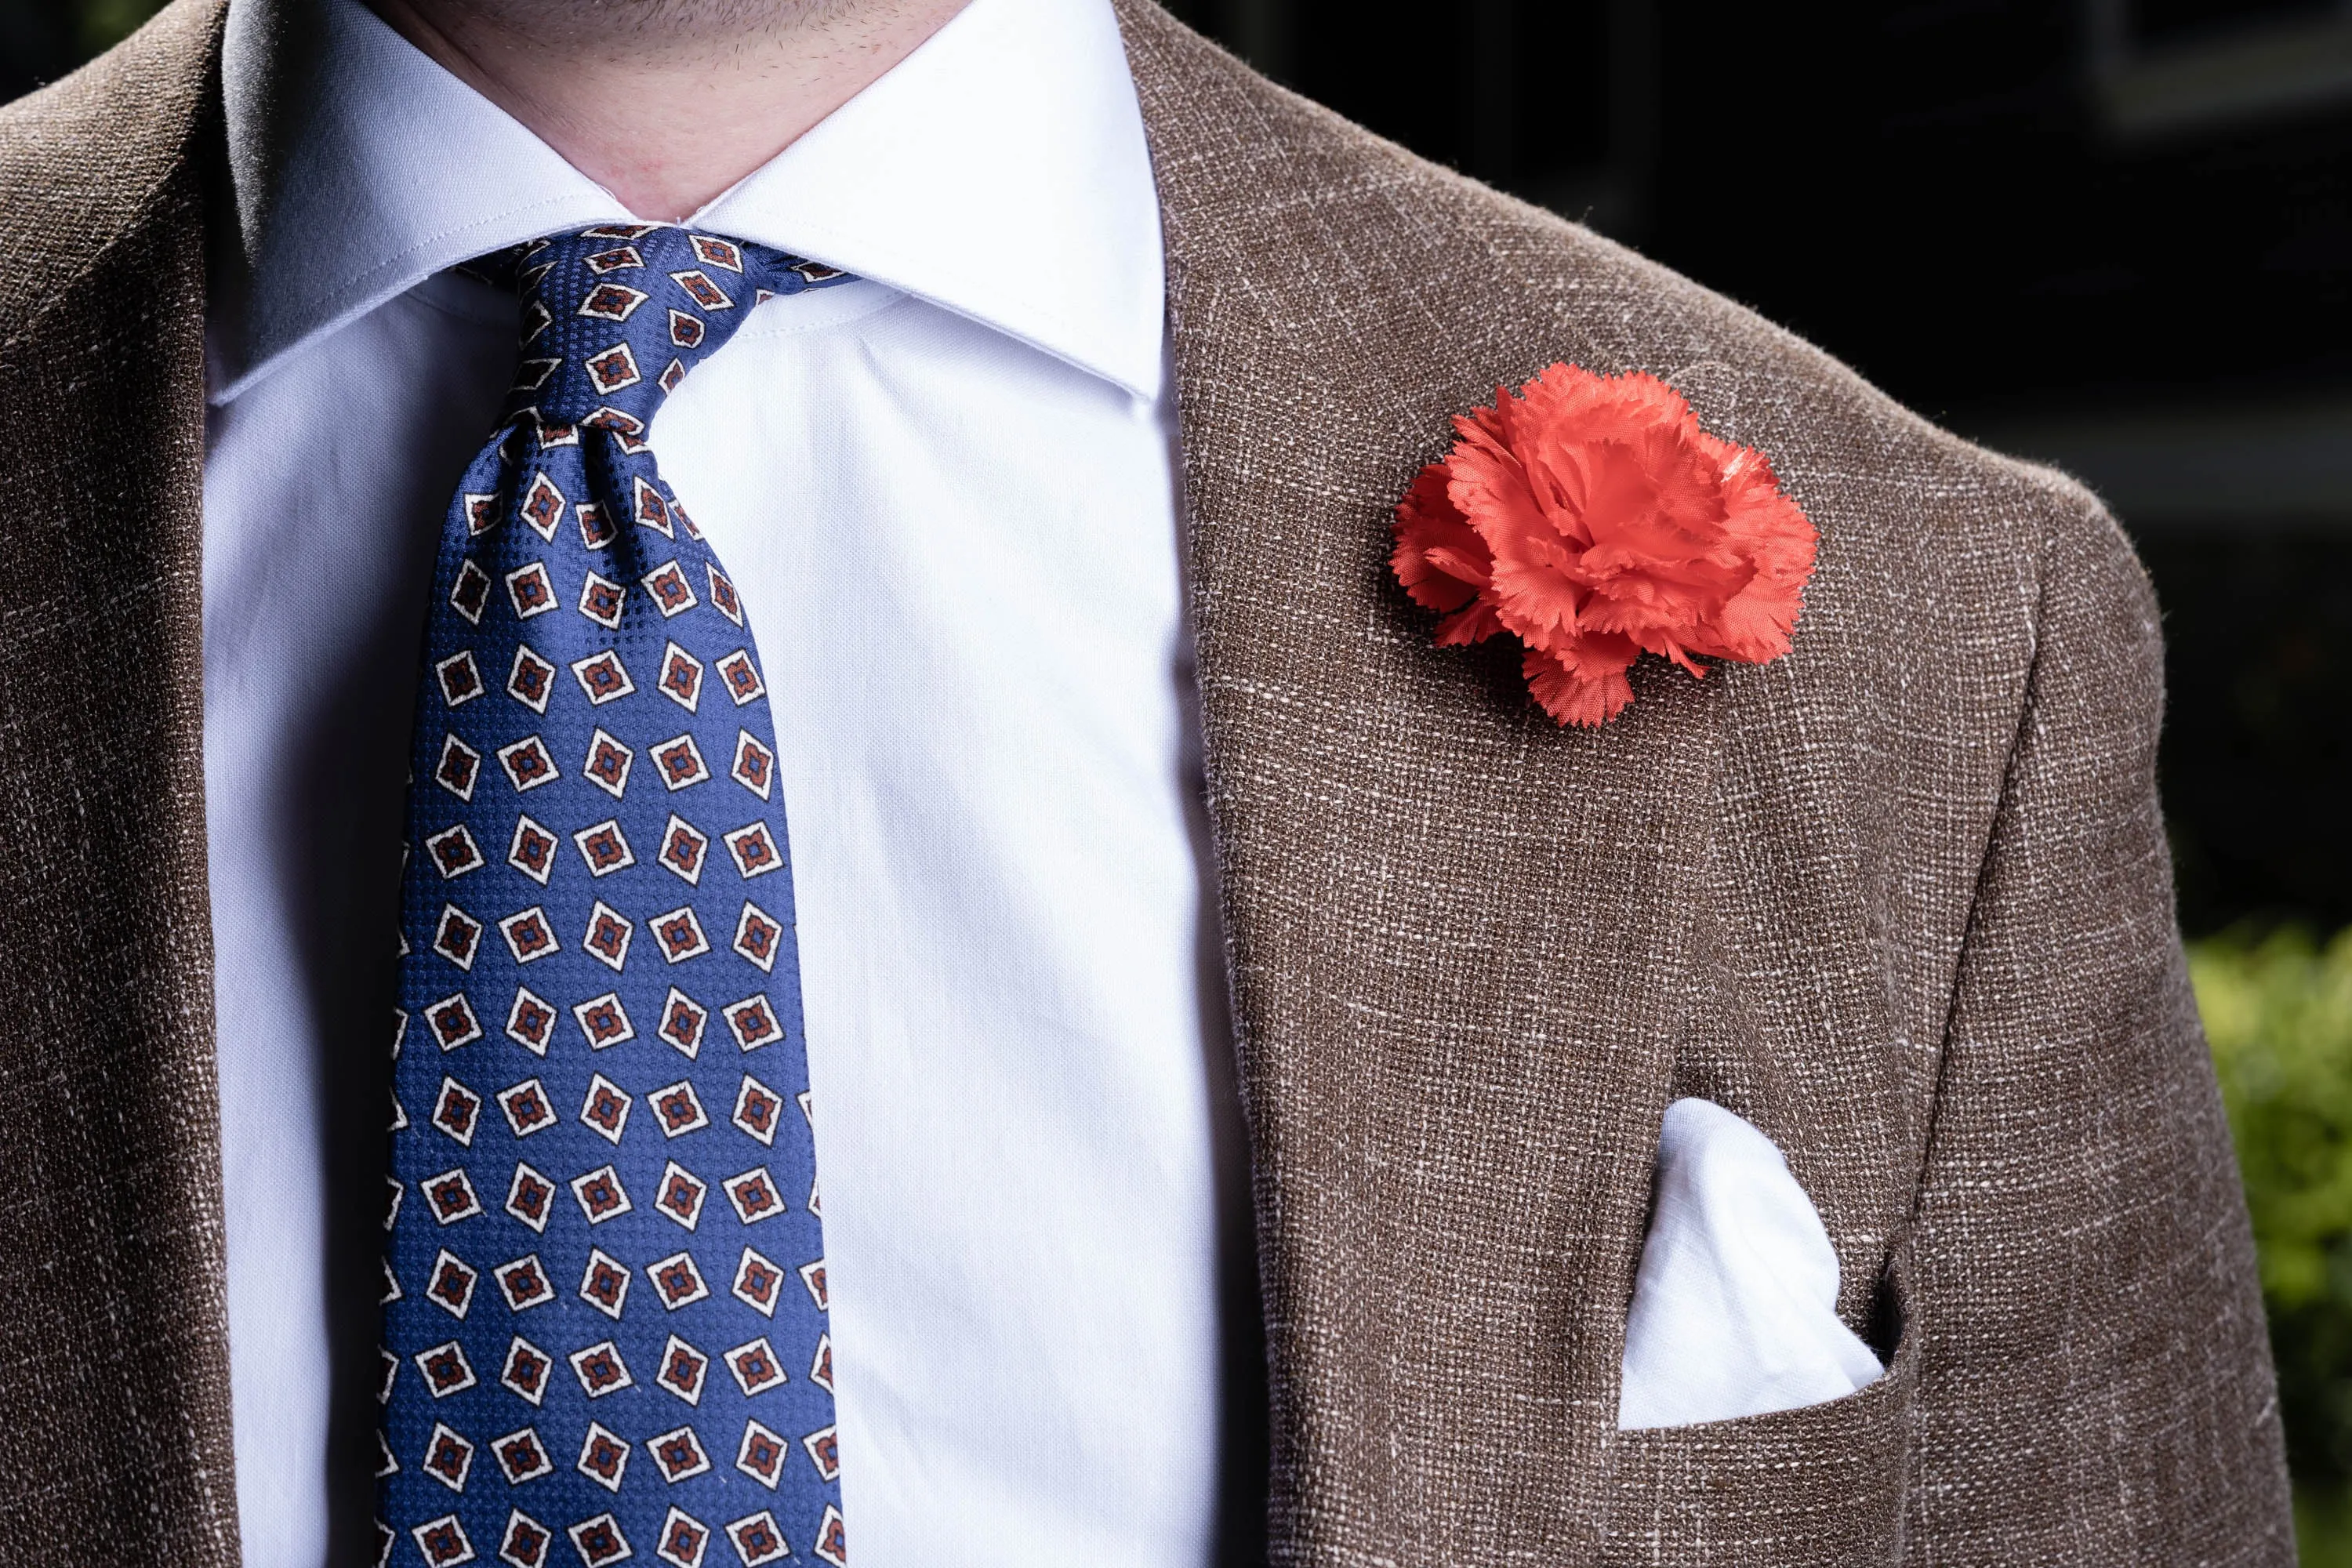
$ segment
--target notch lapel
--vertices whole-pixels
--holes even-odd
[[[1274,1401],[1273,1555],[1278,1563],[1578,1563],[1593,1553],[1624,1326],[1677,1029],[1693,990],[1692,907],[1702,885],[1720,680],[1637,667],[1635,706],[1601,731],[1560,731],[1533,709],[1508,653],[1442,650],[1387,573],[1391,505],[1453,437],[1447,418],[1559,358],[1614,370],[1621,353],[1570,310],[1473,320],[1457,300],[1513,300],[1488,245],[1413,226],[1440,174],[1257,79],[1144,0],[1119,0],[1162,197],[1188,506],[1186,549],[1244,1107],[1250,1124]]]
[[[0,1059],[0,1539],[48,1562],[232,1568],[239,1560],[231,1440],[203,786],[200,506],[204,421],[204,188],[216,131],[218,0],[182,0],[127,47],[0,115],[0,229],[10,262],[0,288],[0,426],[8,439],[7,568],[0,585],[0,795],[10,804],[0,862],[0,964],[10,1004]]]

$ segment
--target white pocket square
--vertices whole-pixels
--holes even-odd
[[[1683,1099],[1667,1107],[1657,1157],[1654,1213],[1639,1268],[1627,1326],[1618,1426],[1625,1429],[1676,1426],[1803,1407],[1849,1394],[1878,1379],[1884,1370],[1869,1348],[1836,1315],[1840,1265],[1819,1215],[1771,1140],[1747,1121],[1706,1100]]]

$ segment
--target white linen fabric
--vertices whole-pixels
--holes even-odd
[[[1220,1241],[1247,1224],[1241,1184],[1220,1178],[1233,1120],[1221,981],[1205,932],[1196,732],[1180,588],[1158,210],[1132,81],[1105,0],[977,0],[908,60],[694,220],[695,226],[814,257],[867,280],[768,304],[678,394],[652,431],[663,467],[741,588],[771,689],[795,867],[803,992],[832,1292],[845,1510],[865,1568],[1198,1565],[1208,1557],[1217,1496],[1221,1386]],[[495,419],[515,360],[515,303],[448,268],[540,233],[632,216],[535,138],[349,0],[232,0],[225,75],[236,210],[215,269],[205,509],[205,739],[238,1498],[249,1568],[318,1568],[372,1498],[375,1289],[404,765],[428,566],[450,491]]]
[[[1703,1099],[1682,1099],[1668,1106],[1662,1124],[1654,1205],[1627,1324],[1619,1426],[1625,1429],[1678,1426],[1802,1407],[1849,1394],[1876,1380],[1884,1370],[1872,1352],[1837,1316],[1840,1265],[1818,1214],[1770,1138],[1737,1114]]]

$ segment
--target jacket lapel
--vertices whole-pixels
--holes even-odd
[[[239,1561],[231,1447],[203,794],[199,517],[203,440],[204,190],[215,127],[217,0],[182,0],[127,47],[0,116],[0,224],[10,260],[0,287],[0,426],[9,439],[8,570],[0,582],[0,795],[8,801],[0,971],[8,976],[9,1017],[0,1035],[0,1537],[54,1563],[131,1562],[229,1568]]]
[[[1443,651],[1387,574],[1389,507],[1451,437],[1448,417],[1559,358],[1614,368],[1569,311],[1539,322],[1472,320],[1449,297],[1508,297],[1478,273],[1492,253],[1419,228],[1400,189],[1441,176],[1254,77],[1144,0],[1119,0],[1163,202],[1189,516],[1187,554],[1244,1101],[1251,1130],[1274,1405],[1273,1550],[1277,1562],[1580,1562],[1591,1556],[1630,1285],[1644,1223],[1654,1147],[1691,975],[1691,908],[1702,883],[1719,681],[1637,669],[1635,707],[1601,731],[1561,731],[1530,708],[1511,657]]]

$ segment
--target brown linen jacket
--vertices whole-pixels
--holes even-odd
[[[1595,236],[1424,163],[1262,80],[1143,0],[1118,0],[1162,193],[1187,496],[1186,550],[1243,1097],[1251,1131],[1273,1406],[1270,1555],[1301,1565],[2266,1563],[2293,1560],[2278,1428],[2248,1226],[2179,950],[2152,764],[2161,700],[2157,611],[2131,551],[2093,497],[2061,477],[1979,451],[1915,418],[1807,344]],[[206,204],[222,175],[217,0],[185,0],[86,72],[0,111],[0,1564],[228,1568],[236,1563],[201,756],[200,534]],[[1556,360],[1665,376],[1714,431],[1767,452],[1823,541],[1793,656],[1769,667],[1637,670],[1635,707],[1600,731],[1559,730],[1531,710],[1509,658],[1441,650],[1385,571],[1390,503],[1450,437],[1448,416]],[[1853,1397],[1796,1412],[1657,1432],[1616,1432],[1617,1368],[1663,1107],[1705,1094],[1761,1125],[1819,1205],[1844,1268],[1844,1316],[1892,1353],[1892,1373]]]

